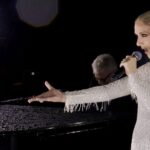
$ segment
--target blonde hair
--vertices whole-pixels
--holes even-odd
[[[139,21],[137,20],[141,21],[146,25],[150,25],[150,10],[148,11],[147,11],[138,16],[136,20],[134,21]]]

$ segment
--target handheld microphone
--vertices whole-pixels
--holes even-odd
[[[138,51],[133,51],[131,55],[136,58],[137,61],[140,61],[142,58],[142,53]],[[119,79],[125,74],[125,70],[122,71],[118,74],[113,77],[113,79],[114,81]]]
[[[139,61],[142,59],[142,53],[138,51],[133,51],[132,56],[136,58],[138,62]]]

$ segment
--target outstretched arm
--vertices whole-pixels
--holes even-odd
[[[50,102],[61,102],[65,103],[65,110],[68,111],[74,111],[79,105],[84,108],[85,104],[89,104],[90,105],[92,103],[103,102],[107,101],[109,102],[110,100],[130,94],[130,90],[128,83],[128,78],[126,77],[111,83],[107,85],[94,87],[86,89],[76,91],[68,92],[64,92],[64,93],[58,90],[53,87],[46,81],[45,84],[48,89],[48,91],[43,93],[28,100],[29,103],[36,101],[41,102],[41,103],[45,101]]]
[[[56,102],[65,102],[65,107],[67,111],[74,110],[75,107],[81,104],[83,105],[87,103],[89,104],[94,103],[108,101],[131,94],[130,93],[130,88],[128,80],[128,77],[126,77],[111,83],[103,86],[99,86],[87,89],[80,90],[71,92],[66,92],[64,93],[54,88],[47,82],[45,82],[46,87],[48,88],[48,92],[46,92],[40,95],[28,100],[29,104],[30,103],[34,101],[45,102],[43,101]],[[125,59],[122,61],[120,66],[123,66],[125,69],[127,75],[128,75],[136,71],[136,59],[131,56],[127,56],[126,59]]]

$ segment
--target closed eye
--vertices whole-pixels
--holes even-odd
[[[145,33],[141,34],[141,37],[147,37],[149,35],[147,34],[143,34]]]

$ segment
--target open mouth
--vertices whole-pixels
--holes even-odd
[[[146,53],[149,51],[145,48],[142,48],[145,54]]]

